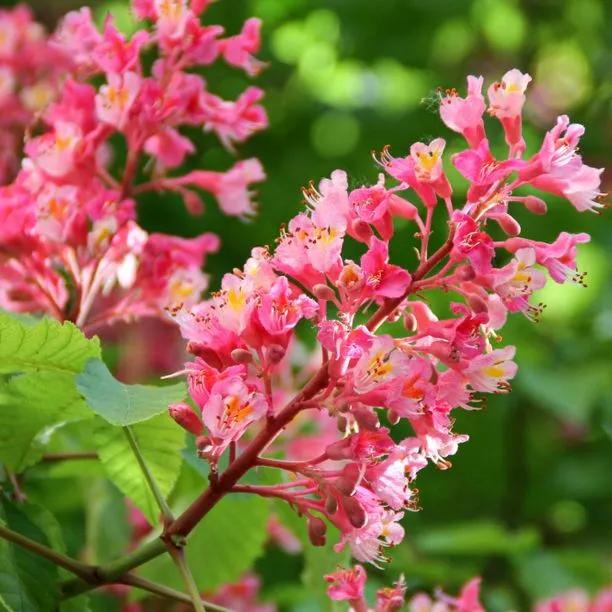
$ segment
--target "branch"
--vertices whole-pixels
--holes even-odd
[[[119,583],[134,587],[162,597],[189,604],[193,603],[191,598],[187,595],[181,592],[147,580],[132,574],[126,574],[119,582]],[[207,610],[215,612],[231,612],[226,608],[205,600],[200,600]]]
[[[91,451],[93,452],[80,452],[52,453],[47,453],[42,456],[42,462],[57,462],[69,460],[89,460],[98,458],[98,453]]]
[[[282,430],[303,409],[305,404],[328,385],[329,377],[327,363],[325,363],[298,394],[283,408],[279,414],[269,419],[244,452],[228,467],[215,484],[211,486],[198,497],[182,514],[166,527],[163,538],[170,541],[176,536],[187,536],[204,517],[226,494],[230,492],[246,472],[257,464],[258,456],[263,452]],[[166,552],[166,545],[161,538],[147,544],[133,553],[97,570],[98,574],[105,583],[111,583],[127,572]],[[450,252],[453,245],[454,230],[452,227],[446,242],[426,261],[419,266],[412,277],[413,282],[419,281],[444,259]],[[371,331],[375,330],[412,291],[411,286],[402,297],[387,300],[368,321],[367,326]],[[71,593],[75,595],[88,590],[90,586],[81,582],[70,585]]]
[[[80,562],[54,550],[4,526],[0,524],[0,537],[46,559],[78,576],[82,581],[91,582],[95,580],[95,568]]]

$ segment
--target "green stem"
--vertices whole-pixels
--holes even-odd
[[[191,599],[191,602],[196,612],[206,612],[201,597],[199,590],[185,557],[184,550],[180,548],[170,545],[169,548],[170,553],[182,576],[186,587]]]
[[[191,597],[179,591],[149,581],[132,574],[128,574],[119,581],[123,584],[144,590],[151,593],[177,601],[189,604],[193,602]],[[202,600],[202,604],[209,610],[215,612],[230,612],[227,608],[214,604],[214,603]]]
[[[174,518],[158,485],[148,467],[141,452],[137,441],[130,427],[126,425],[123,429],[133,452],[150,489],[163,516],[164,520],[164,524],[170,524]]]
[[[84,581],[91,583],[95,578],[95,568],[82,563],[50,548],[26,537],[0,524],[0,537],[32,552],[71,572],[80,578],[80,582]]]
[[[130,570],[134,568],[142,565],[148,561],[159,556],[168,551],[165,543],[160,539],[155,539],[145,544],[135,551],[113,562],[101,567],[97,567],[95,573],[100,584],[108,584],[115,583]],[[65,598],[72,597],[92,589],[92,586],[83,580],[73,579],[62,584],[62,592]]]

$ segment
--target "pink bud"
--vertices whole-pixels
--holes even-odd
[[[372,230],[369,224],[361,219],[356,219],[352,225],[352,229],[354,234],[357,239],[363,242],[368,243],[370,239],[373,234]]]
[[[367,521],[367,516],[364,509],[355,497],[349,497],[343,496],[340,502],[345,512],[348,519],[352,526],[358,529],[364,527]]]
[[[327,301],[333,301],[336,297],[332,289],[328,285],[322,284],[318,284],[313,287],[313,294],[319,299]]]
[[[467,297],[468,304],[472,310],[476,313],[488,313],[488,308],[487,304],[481,297],[474,294],[469,294]]]
[[[325,502],[325,508],[327,515],[331,515],[335,514],[338,508],[338,503],[336,498],[332,495],[331,495],[329,496],[328,496]]]
[[[353,494],[361,476],[359,465],[355,463],[345,465],[339,478],[337,478],[334,484],[337,490],[341,493],[349,496]]]
[[[546,214],[547,210],[547,205],[545,201],[535,196],[530,195],[526,196],[523,202],[525,207],[531,212],[538,215],[542,215]]]
[[[326,541],[326,536],[327,526],[323,520],[320,517],[308,516],[308,535],[311,543],[315,546],[324,546]]]
[[[223,365],[217,354],[214,351],[202,344],[193,342],[189,342],[187,345],[187,351],[202,359],[209,365],[218,369],[222,369]]]
[[[455,273],[459,280],[465,281],[469,281],[474,279],[476,275],[474,270],[471,265],[465,265],[458,267]]]
[[[201,434],[203,430],[203,426],[200,419],[186,402],[179,402],[170,405],[168,409],[170,416],[182,427],[195,435]]]
[[[277,364],[282,360],[286,353],[286,349],[282,346],[277,344],[273,344],[268,347],[267,353],[267,357],[268,361],[272,364]]]
[[[251,352],[245,349],[237,348],[239,349],[234,349],[231,353],[231,357],[236,363],[245,364],[251,363],[253,358]]]
[[[389,206],[392,214],[399,217],[409,220],[414,220],[418,214],[418,209],[413,204],[402,198],[394,194],[389,199]]]
[[[335,460],[349,459],[351,455],[350,442],[348,438],[344,438],[328,446],[325,451],[325,454],[328,459]]]
[[[390,408],[387,412],[387,417],[391,425],[396,425],[400,420],[400,416],[395,410],[391,409]]]
[[[185,206],[189,213],[195,216],[201,216],[204,212],[204,204],[201,197],[195,192],[187,189],[182,189],[181,193]]]
[[[403,320],[404,326],[408,332],[414,333],[417,329],[417,320],[415,316],[411,313],[406,313]]]
[[[501,228],[507,235],[511,236],[515,236],[521,233],[521,228],[518,222],[514,218],[507,214],[501,214],[495,219]]]

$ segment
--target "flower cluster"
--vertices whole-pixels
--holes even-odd
[[[608,587],[601,590],[599,593],[592,597],[585,592],[579,589],[574,589],[558,595],[546,600],[538,602],[534,608],[535,612],[610,612],[612,609],[612,587]]]
[[[367,579],[367,575],[363,567],[357,564],[351,569],[339,569],[335,572],[324,577],[329,584],[327,594],[332,601],[346,601],[353,612],[367,612],[371,609],[375,612],[392,612],[404,609],[405,603],[409,612],[485,612],[479,601],[480,591],[480,578],[475,578],[466,583],[457,597],[451,597],[440,591],[436,592],[435,600],[425,593],[417,593],[406,602],[406,587],[402,576],[392,587],[386,587],[378,590],[376,594],[376,602],[374,608],[369,608],[365,596],[365,586]]]
[[[25,132],[37,115],[54,99],[63,80],[72,68],[72,63],[68,55],[61,50],[52,45],[43,27],[35,21],[28,7],[23,4],[14,8],[0,10],[0,184],[5,184],[13,178],[19,167],[21,148]]]
[[[208,90],[205,80],[196,71],[220,58],[253,76],[263,65],[254,56],[259,47],[259,20],[248,20],[239,34],[224,38],[221,26],[201,24],[201,14],[209,3],[180,0],[133,0],[134,15],[152,23],[127,39],[107,16],[102,32],[97,31],[88,8],[67,14],[46,44],[54,53],[25,53],[21,38],[42,36],[23,11],[17,11],[14,18],[25,23],[3,28],[7,17],[0,19],[3,45],[20,56],[70,57],[72,75],[64,81],[61,94],[40,109],[41,128],[27,140],[20,172],[0,193],[0,306],[13,311],[47,312],[61,319],[72,319],[89,331],[119,319],[160,315],[168,304],[196,304],[208,281],[201,269],[207,254],[218,249],[218,237],[208,234],[190,239],[145,232],[136,222],[135,197],[146,191],[172,190],[180,194],[191,213],[200,213],[203,207],[199,189],[213,194],[226,214],[245,217],[254,212],[249,186],[265,177],[257,159],[241,160],[226,172],[202,170],[179,173],[186,156],[195,152],[195,144],[179,130],[187,126],[213,132],[228,149],[267,126],[267,117],[259,102],[263,93],[251,86],[235,101],[225,101]]]
[[[439,94],[442,122],[465,137],[468,147],[450,160],[468,181],[467,199],[458,203],[444,169],[444,139],[413,144],[405,157],[395,157],[386,149],[378,159],[383,172],[376,183],[349,189],[347,175],[341,170],[304,191],[306,207],[283,228],[274,251],[256,247],[243,269],[224,276],[220,291],[200,304],[170,309],[196,359],[185,368],[196,412],[186,403],[171,407],[172,416],[196,436],[200,456],[208,460],[216,471],[220,456],[229,448],[228,476],[221,474],[218,487],[284,499],[306,518],[311,542],[323,545],[329,523],[341,532],[337,550],[347,545],[356,560],[377,564],[385,560],[384,549],[403,540],[402,513],[418,508],[412,484],[418,472],[430,462],[444,470],[466,436],[453,432],[453,410],[477,408],[484,394],[508,392],[517,370],[512,346],[502,346],[499,332],[511,312],[537,320],[544,307],[531,298],[547,281],[585,283],[576,266],[576,246],[589,240],[587,235],[563,233],[551,244],[523,237],[516,217],[522,208],[537,215],[547,212],[542,198],[521,194],[525,185],[566,197],[579,210],[598,209],[600,171],[584,164],[576,149],[583,129],[563,116],[545,136],[538,153],[526,160],[520,115],[530,77],[513,69],[488,89],[489,113],[501,121],[508,146],[506,159],[495,159],[488,144],[483,116],[488,107],[481,92],[483,79],[469,76],[467,98],[453,91]],[[313,410],[335,421],[339,429],[318,453],[297,462],[263,456],[263,450],[278,451],[277,435],[302,412]],[[314,327],[320,348],[319,368],[297,395],[283,406],[299,324]],[[391,261],[397,218],[413,225],[419,247],[417,264],[410,270]],[[237,480],[255,465],[283,470],[293,477],[275,486],[239,485]],[[431,233],[434,214],[447,216],[448,235],[432,249]],[[425,293],[436,290],[452,296],[446,313],[432,311]],[[397,441],[384,424],[408,423],[413,434]],[[349,241],[352,253],[362,251],[358,260],[345,255]],[[404,197],[410,189],[417,204]],[[498,227],[506,237],[494,239]],[[381,330],[384,321],[398,324]]]

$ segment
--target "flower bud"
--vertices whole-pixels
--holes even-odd
[[[223,365],[216,352],[202,344],[190,341],[187,345],[187,351],[196,356],[201,358],[209,365],[218,369],[222,369]]]
[[[541,215],[546,214],[547,210],[547,205],[545,201],[535,196],[530,195],[525,197],[523,201],[525,208],[534,214]]]
[[[335,295],[332,289],[328,285],[324,284],[318,284],[313,287],[313,294],[319,299],[327,301],[331,301],[335,300]]]
[[[243,364],[247,364],[252,362],[253,357],[251,352],[245,349],[238,348],[233,350],[231,354],[232,359],[237,363]]]
[[[169,415],[182,427],[195,435],[201,434],[203,430],[203,425],[200,419],[186,402],[179,402],[170,405],[168,408]]]
[[[516,236],[521,233],[521,228],[518,222],[514,218],[507,214],[502,214],[495,218],[501,228],[507,235],[512,236]]]
[[[358,219],[353,222],[352,227],[353,233],[357,239],[363,242],[368,243],[370,239],[373,234],[371,227],[368,223],[361,219]]]
[[[272,364],[277,364],[282,360],[286,353],[286,348],[282,346],[277,344],[273,344],[268,347],[267,353],[267,357],[268,361]]]
[[[469,281],[474,279],[476,275],[475,271],[471,265],[464,265],[457,268],[455,274],[459,280],[464,281]]]
[[[352,495],[361,477],[361,472],[358,464],[356,462],[345,465],[339,478],[337,478],[334,484],[336,489],[341,493],[348,496]]]
[[[418,208],[403,198],[394,194],[389,199],[389,207],[392,214],[399,217],[409,220],[413,220],[418,216]]]
[[[417,320],[413,313],[406,313],[403,320],[404,326],[408,332],[414,333],[417,329]]]
[[[326,500],[325,503],[325,510],[328,515],[332,515],[335,514],[338,508],[338,504],[337,500],[334,495],[329,495]]]
[[[367,521],[367,515],[364,509],[355,497],[351,497],[343,496],[340,502],[351,525],[357,529],[364,527]]]
[[[195,216],[201,216],[204,212],[204,204],[201,197],[195,192],[191,190],[183,189],[181,193],[185,206],[189,213]]]
[[[477,295],[473,294],[469,294],[467,297],[467,302],[470,308],[476,313],[488,313],[488,308],[487,304],[484,299]]]
[[[201,435],[196,438],[195,444],[199,452],[204,452],[211,447],[212,443],[211,439],[207,436]]]
[[[345,438],[335,442],[327,447],[325,451],[326,457],[331,460],[341,460],[350,458],[351,454],[350,443],[350,438]]]
[[[400,420],[400,416],[395,410],[391,409],[390,408],[387,412],[387,417],[391,425],[396,425]]]
[[[326,541],[326,536],[327,526],[323,520],[320,517],[308,516],[308,534],[310,542],[315,546],[324,546]]]

